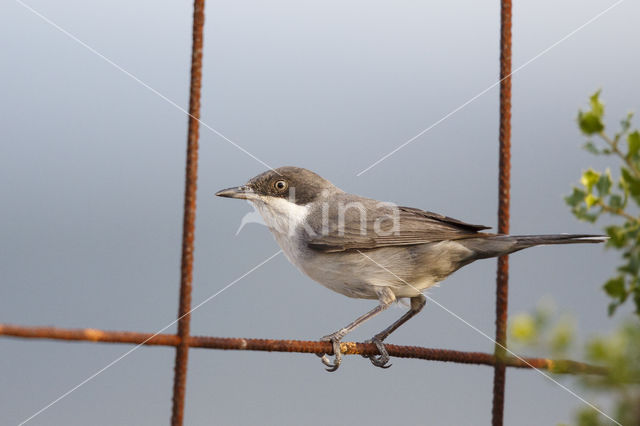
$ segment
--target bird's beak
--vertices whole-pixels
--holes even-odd
[[[224,189],[219,191],[214,195],[222,197],[242,199],[251,199],[253,195],[255,195],[254,191],[248,186],[244,185],[244,186],[235,187]]]

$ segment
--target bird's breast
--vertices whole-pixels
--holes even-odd
[[[265,223],[272,233],[285,254],[292,263],[298,266],[302,255],[303,243],[300,233],[301,229],[304,229],[304,223],[307,218],[309,210],[307,206],[298,205],[285,199],[269,197],[269,199],[262,201],[257,201],[254,203]]]

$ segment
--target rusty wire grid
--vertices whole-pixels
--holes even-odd
[[[212,349],[302,353],[322,353],[333,354],[332,343],[324,341],[312,341],[215,337],[201,336],[190,336],[185,340],[174,334],[158,334],[123,331],[109,331],[94,329],[72,329],[49,327],[27,327],[0,323],[0,335],[25,338],[114,343],[143,344],[153,346],[173,346],[178,347],[184,342],[188,347]],[[491,366],[498,365],[496,356],[488,353],[473,352],[384,344],[390,355],[395,357],[419,359],[466,364],[477,364]],[[607,370],[602,367],[570,360],[555,360],[543,358],[530,358],[505,356],[500,363],[510,367],[529,369],[535,368],[549,371],[558,374],[572,374],[583,373],[603,375],[607,374]],[[341,352],[346,355],[378,355],[378,351],[374,343],[341,342]]]
[[[333,354],[331,342],[190,336],[190,319],[195,222],[200,102],[202,71],[204,16],[205,0],[194,0],[189,115],[186,168],[180,289],[177,334],[158,334],[123,331],[108,331],[93,329],[68,329],[49,327],[27,327],[0,323],[0,336],[35,339],[47,339],[160,346],[172,346],[176,348],[173,390],[172,426],[183,425],[189,348]],[[396,357],[492,366],[494,370],[492,422],[495,426],[503,424],[506,367],[546,370],[558,374],[608,374],[605,368],[569,360],[554,360],[542,358],[523,358],[506,356],[506,335],[508,288],[508,257],[500,257],[498,261],[496,306],[496,344],[493,354],[386,344],[389,355]],[[501,0],[500,75],[500,132],[498,233],[509,233],[510,147],[511,87],[511,0]],[[378,355],[375,344],[367,343],[341,342],[341,349],[345,355]]]
[[[194,245],[198,160],[198,147],[203,46],[204,16],[205,0],[194,0],[193,19],[189,114],[187,145],[185,189],[183,221],[181,275],[178,318],[178,328],[174,371],[173,400],[171,425],[178,426],[183,424],[188,358],[190,327],[191,298],[193,274],[193,259]]]
[[[499,127],[499,177],[498,188],[499,194],[498,217],[498,234],[509,234],[510,202],[511,117],[511,61],[512,53],[511,48],[512,4],[511,0],[501,0],[500,70],[500,104]],[[499,426],[503,424],[506,371],[505,364],[501,361],[506,355],[506,339],[508,300],[508,289],[509,267],[508,256],[498,257],[497,264],[496,293],[496,329],[494,353],[498,361],[494,368],[492,415],[492,426]]]

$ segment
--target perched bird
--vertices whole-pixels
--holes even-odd
[[[281,167],[261,174],[249,180],[245,185],[217,191],[217,196],[250,200],[261,215],[288,259],[306,275],[328,288],[349,297],[378,300],[378,306],[339,330],[321,339],[332,342],[334,359],[330,360],[325,353],[321,359],[331,372],[337,370],[341,362],[340,341],[350,331],[387,308],[399,298],[410,298],[410,310],[370,340],[378,349],[380,355],[369,359],[377,367],[388,367],[389,355],[382,342],[394,331],[423,308],[426,301],[422,291],[440,282],[460,268],[476,260],[506,255],[532,246],[548,244],[603,243],[607,237],[596,235],[571,235],[565,234],[512,236],[479,232],[489,227],[470,224],[431,212],[375,200],[344,192],[322,177],[306,169],[294,167]]]

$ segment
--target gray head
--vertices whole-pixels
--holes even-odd
[[[305,205],[316,200],[324,194],[341,191],[330,182],[308,169],[287,166],[265,172],[249,180],[245,185],[222,190],[216,193],[217,196],[232,198],[246,199],[251,201],[268,197],[281,198],[299,205]]]

